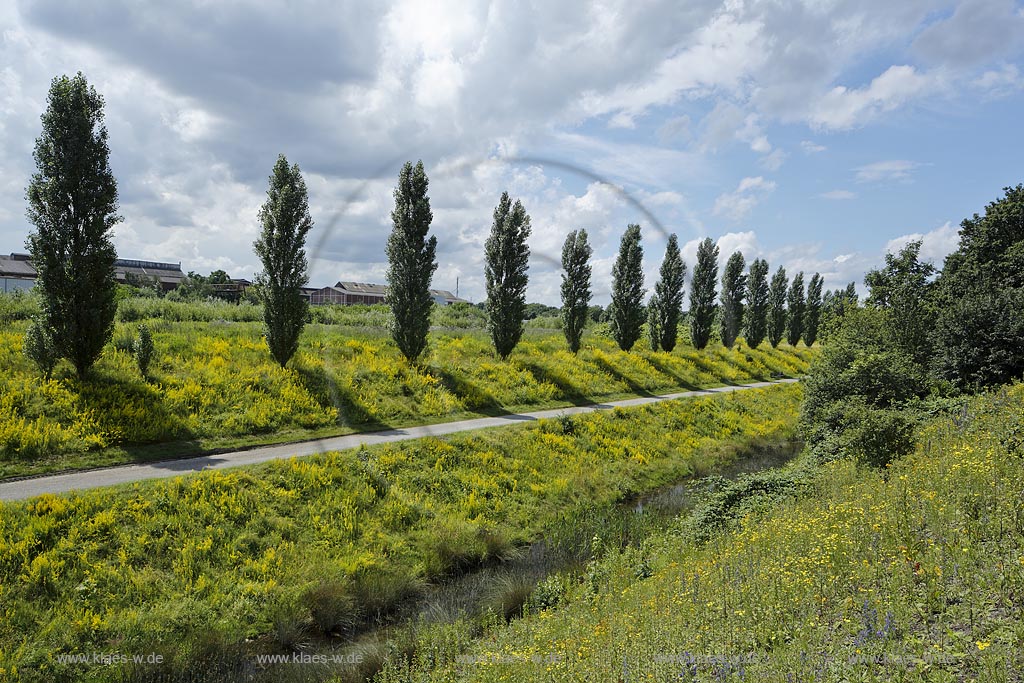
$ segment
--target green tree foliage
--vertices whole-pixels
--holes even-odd
[[[500,358],[506,359],[518,343],[523,333],[530,252],[527,240],[531,232],[530,219],[519,199],[513,204],[507,192],[504,191],[495,210],[490,234],[485,244],[485,269],[487,326],[495,349]]]
[[[980,387],[1007,382],[1024,374],[1024,185],[1004,188],[1004,196],[988,205],[983,216],[976,215],[961,222],[959,249],[947,257],[942,273],[936,282],[938,310],[933,339],[934,351],[932,366],[937,375],[963,388]]]
[[[298,165],[289,166],[284,155],[279,155],[270,177],[266,200],[260,210],[261,235],[253,245],[264,269],[257,279],[264,305],[264,333],[271,355],[283,368],[296,352],[308,309],[308,302],[301,296],[301,290],[308,282],[308,266],[305,250],[305,239],[313,224],[309,211],[307,190]]]
[[[804,385],[805,397],[801,418],[801,428],[810,450],[822,461],[851,456],[869,464],[883,465],[892,458],[909,452],[913,445],[913,416],[903,410],[915,399],[925,396],[930,389],[927,374],[908,354],[891,343],[889,329],[891,311],[861,308],[847,311],[838,330],[830,338],[811,367]]]
[[[693,280],[690,296],[690,333],[693,346],[698,349],[704,349],[710,340],[716,313],[716,284],[718,276],[718,261],[719,249],[710,238],[706,238],[699,244],[693,274]]]
[[[55,347],[52,334],[48,328],[45,321],[41,316],[36,316],[30,323],[25,333],[23,347],[23,352],[38,369],[43,376],[45,380],[49,380],[53,370],[60,357]]]
[[[804,315],[804,339],[807,346],[813,346],[818,337],[823,303],[822,299],[823,279],[817,271],[812,277],[808,286],[806,304]]]
[[[792,346],[796,346],[799,342],[804,330],[803,324],[806,305],[805,299],[804,282],[803,272],[798,272],[791,283],[787,296],[788,322],[787,333],[787,341]]]
[[[722,314],[720,324],[720,334],[723,345],[731,349],[743,327],[744,311],[744,299],[747,287],[747,278],[744,272],[746,265],[743,255],[738,251],[731,255],[726,264],[722,277],[722,289],[720,297],[722,308]]]
[[[651,351],[659,351],[661,347],[661,339],[662,333],[661,326],[661,310],[662,303],[656,291],[650,298],[647,308],[647,325],[649,344]]]
[[[394,192],[395,207],[392,213],[393,229],[389,237],[386,249],[389,265],[386,278],[388,285],[387,301],[392,313],[391,334],[403,355],[410,360],[416,360],[425,348],[430,322],[430,312],[433,301],[429,291],[431,280],[436,267],[436,236],[427,237],[432,217],[427,191],[428,181],[421,160],[414,166],[408,161],[399,174],[399,182]]]
[[[623,351],[629,351],[641,335],[645,314],[643,299],[646,290],[643,287],[642,252],[640,225],[630,224],[621,240],[619,253],[613,268],[612,296],[609,318],[611,335]]]
[[[757,348],[764,339],[767,332],[767,323],[769,292],[768,279],[769,265],[765,259],[755,259],[750,266],[747,281],[746,343],[752,348]]]
[[[845,289],[828,290],[823,297],[821,320],[819,326],[819,337],[823,341],[830,337],[838,328],[844,315],[849,311],[857,308],[859,298],[856,291],[856,286],[854,282],[850,282]]]
[[[144,378],[147,377],[148,369],[155,354],[155,348],[149,326],[144,323],[139,325],[138,334],[134,340],[132,346],[132,352],[140,373]]]
[[[671,352],[677,344],[679,323],[681,316],[686,267],[681,255],[676,234],[669,235],[664,258],[660,270],[660,277],[655,286],[655,296],[651,298],[657,331],[658,345],[664,351]],[[652,345],[652,350],[657,350]]]
[[[788,279],[785,270],[781,265],[772,278],[769,290],[768,303],[767,327],[766,331],[769,344],[776,349],[786,332],[787,312],[785,308]]]
[[[600,306],[588,307],[591,296],[590,284],[592,271],[590,260],[592,253],[586,230],[571,231],[564,242],[562,253],[562,276],[561,291],[563,332],[570,350],[574,354],[578,352],[588,316],[592,314],[595,308],[598,315],[602,313]]]
[[[27,217],[35,227],[26,244],[37,273],[36,286],[42,294],[42,323],[49,332],[57,355],[70,359],[80,377],[84,376],[99,357],[111,336],[116,308],[115,249],[111,239],[112,229],[122,218],[117,215],[118,197],[116,182],[109,164],[108,134],[103,121],[103,99],[79,72],[74,78],[62,76],[52,81],[48,96],[48,106],[42,117],[42,134],[36,139],[34,154],[37,170],[32,176],[26,192],[28,203]]]
[[[935,307],[932,301],[932,286],[930,279],[936,271],[930,263],[921,261],[919,257],[922,242],[918,240],[909,243],[896,255],[886,254],[884,268],[869,271],[864,278],[869,290],[866,305],[891,311],[892,315],[887,317],[891,341],[909,354],[916,362],[926,366],[931,355],[931,344],[930,335],[935,323]]]

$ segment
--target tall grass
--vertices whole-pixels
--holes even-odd
[[[1024,516],[1020,502],[1024,483],[1024,384],[975,399],[964,414],[935,420],[920,432],[916,452],[880,471],[847,461],[826,464],[807,475],[808,493],[785,496],[753,496],[726,531],[695,539],[690,521],[649,541],[645,560],[651,572],[637,572],[637,553],[613,550],[570,583],[564,598],[507,628],[498,624],[478,640],[466,627],[419,633],[421,651],[411,660],[393,657],[377,681],[691,680],[822,681],[1019,681],[1024,667],[1021,645],[1024,640]]]
[[[567,511],[582,505],[605,505],[735,457],[739,452],[793,436],[801,390],[796,384],[574,417],[570,422],[553,420],[443,439],[428,439],[165,480],[0,505],[0,676],[12,681],[110,680],[111,669],[58,664],[57,654],[98,651],[164,652],[179,675],[214,654],[235,653],[235,673],[244,655],[282,651],[308,643],[323,643],[383,619],[427,581],[466,571],[538,537]],[[497,597],[508,617],[522,609],[523,587],[511,585]],[[206,680],[222,678],[207,670]]]

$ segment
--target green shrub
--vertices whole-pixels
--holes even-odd
[[[59,358],[58,352],[55,347],[52,334],[41,319],[35,317],[30,324],[25,334],[23,350],[25,354],[33,363],[43,375],[48,381]]]
[[[155,349],[151,333],[148,326],[144,323],[139,325],[138,334],[137,338],[133,342],[132,349],[133,355],[140,373],[143,377],[147,376],[148,368],[155,354]]]

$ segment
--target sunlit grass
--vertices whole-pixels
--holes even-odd
[[[611,411],[439,439],[432,438],[173,479],[0,505],[0,668],[9,681],[109,680],[110,670],[56,665],[56,654],[100,650],[165,653],[178,667],[201,666],[201,654],[221,654],[249,639],[248,651],[284,651],[290,644],[345,631],[415,593],[422,582],[475,566],[538,536],[568,509],[609,503],[730,460],[761,445],[792,439],[801,392],[799,385],[782,386]]]

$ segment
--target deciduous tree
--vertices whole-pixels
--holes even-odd
[[[747,282],[747,305],[746,342],[752,348],[756,348],[766,337],[769,293],[768,280],[769,265],[765,259],[755,259],[750,266]]]
[[[27,217],[35,227],[26,244],[37,273],[36,285],[42,295],[41,327],[50,335],[56,355],[69,359],[80,377],[88,373],[111,337],[116,310],[115,249],[111,239],[112,229],[119,222],[117,185],[109,163],[108,133],[104,124],[103,99],[79,72],[75,77],[60,76],[51,82],[47,108],[42,117],[42,134],[36,139],[34,154],[37,170],[32,176],[25,195],[28,201]]]
[[[770,345],[775,349],[786,334],[787,312],[785,308],[788,280],[785,270],[781,265],[773,276],[770,284],[768,301],[767,336]]]
[[[630,224],[621,239],[620,250],[612,271],[612,297],[609,320],[612,336],[623,351],[629,351],[641,335],[645,314],[643,303],[643,297],[646,291],[643,287],[641,232],[639,225]]]
[[[436,269],[436,236],[427,237],[432,218],[428,194],[428,180],[421,160],[414,166],[408,161],[399,173],[399,181],[394,193],[395,207],[392,213],[393,229],[388,240],[386,250],[389,266],[386,276],[388,287],[386,300],[391,309],[391,334],[403,355],[409,360],[416,360],[425,348],[430,322],[430,313],[433,302],[429,289],[432,277]]]
[[[706,238],[699,244],[693,274],[693,281],[690,294],[690,309],[689,313],[691,338],[694,347],[699,350],[705,348],[709,342],[716,311],[716,284],[718,276],[718,261],[719,249],[710,238]]]
[[[518,343],[523,333],[530,250],[527,241],[531,231],[530,219],[520,201],[516,200],[513,204],[507,192],[504,191],[495,210],[490,234],[485,244],[485,270],[487,326],[495,349],[500,358],[506,359]]]
[[[681,316],[686,266],[681,256],[676,235],[672,233],[669,237],[660,271],[660,277],[655,286],[655,297],[652,297],[652,302],[657,331],[658,344],[663,351],[672,352],[677,342],[679,321]]]
[[[797,273],[790,285],[787,297],[788,318],[787,341],[792,346],[797,346],[803,334],[803,326],[806,303],[805,304],[804,276],[802,271]]]
[[[590,311],[589,304],[591,297],[590,283],[592,268],[589,262],[592,254],[586,231],[582,230],[570,232],[565,241],[562,252],[562,279],[561,290],[563,331],[571,353],[578,353],[587,318]]]
[[[745,261],[743,256],[738,250],[729,257],[722,276],[722,288],[721,295],[722,313],[720,327],[720,332],[723,345],[731,349],[742,329],[744,314],[744,306],[743,301],[746,291]]]
[[[305,239],[313,224],[309,211],[307,189],[298,165],[289,165],[284,155],[279,155],[270,177],[266,200],[260,210],[261,235],[254,244],[255,252],[262,262],[263,270],[256,279],[264,306],[264,332],[269,349],[275,359],[283,368],[296,352],[308,309],[308,303],[301,294],[301,290],[308,282],[308,264],[305,252]]]

